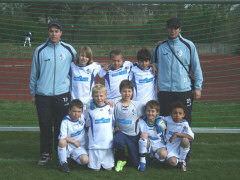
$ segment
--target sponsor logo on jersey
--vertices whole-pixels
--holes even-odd
[[[148,83],[153,81],[154,80],[153,76],[152,78],[148,78],[142,79],[139,80],[139,83]]]
[[[121,75],[127,74],[127,69],[124,70],[116,73],[113,73],[112,76],[113,77]]]
[[[87,77],[78,76],[80,77],[74,77],[74,79],[73,77],[74,81],[88,81],[89,78]]]
[[[83,130],[78,131],[70,135],[72,137],[74,137],[79,135],[83,132],[82,131]]]
[[[129,120],[124,119],[126,118],[120,119],[121,118],[117,119],[117,122],[123,124],[132,124],[132,122],[133,121]]]
[[[103,118],[95,120],[95,124],[109,123],[110,122],[110,118],[104,119],[106,118]]]

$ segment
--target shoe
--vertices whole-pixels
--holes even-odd
[[[142,172],[144,172],[146,169],[146,163],[140,162],[139,167],[138,165],[138,170]]]
[[[52,158],[51,159],[51,154],[47,153],[42,153],[41,156],[40,160],[38,161],[38,165],[46,165]]]
[[[68,163],[64,162],[66,163],[62,164],[62,172],[69,173],[70,171],[68,165]]]
[[[79,164],[75,161],[73,159],[69,158],[68,161],[69,166],[73,168],[77,168]]]
[[[120,159],[117,163],[116,168],[115,166],[115,171],[118,172],[122,171],[124,166],[126,165],[126,161],[120,161]]]
[[[187,171],[187,166],[185,161],[181,162],[179,162],[180,167],[183,171]]]

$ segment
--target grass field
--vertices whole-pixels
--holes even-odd
[[[192,145],[191,156],[191,166],[189,167],[187,172],[182,172],[180,169],[169,167],[158,162],[153,163],[146,171],[142,173],[133,168],[127,167],[122,173],[117,173],[114,171],[109,172],[102,170],[99,172],[94,172],[90,170],[85,166],[80,166],[74,169],[72,169],[70,174],[61,173],[55,153],[52,161],[46,166],[38,166],[37,163],[39,156],[39,132],[0,132],[0,169],[1,179],[15,180],[22,179],[26,180],[39,179],[43,180],[50,179],[56,180],[65,179],[79,179],[77,180],[85,179],[92,180],[119,179],[132,180],[136,179],[141,180],[172,179],[170,180],[180,179],[189,180],[187,179],[202,180],[206,179],[223,180],[227,179],[232,180],[239,179],[240,173],[239,169],[240,165],[240,134],[195,134],[195,140]]]

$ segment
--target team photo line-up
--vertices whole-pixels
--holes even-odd
[[[194,99],[200,99],[201,95],[203,76],[197,51],[193,42],[181,36],[181,21],[177,18],[171,18],[166,23],[167,40],[159,41],[152,52],[145,48],[140,49],[137,53],[137,62],[133,63],[124,59],[121,50],[112,50],[109,55],[111,60],[110,64],[100,64],[93,61],[91,48],[87,46],[81,47],[77,52],[71,45],[61,41],[64,26],[57,20],[51,21],[48,25],[48,37],[46,41],[35,49],[32,64],[30,78],[30,88],[33,102],[36,106],[40,130],[40,158],[37,165],[46,165],[52,158],[53,147],[57,153],[62,172],[69,173],[71,166],[86,165],[94,171],[98,171],[102,168],[110,171],[113,167],[116,172],[122,172],[124,166],[134,167],[143,172],[154,159],[185,171],[190,163],[190,147],[195,135],[191,129],[191,112]],[[97,75],[105,80],[105,85],[95,84],[94,80]]]

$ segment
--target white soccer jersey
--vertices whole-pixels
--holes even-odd
[[[73,63],[75,62],[72,62],[71,65],[71,74],[70,72],[71,78],[71,99],[79,99],[85,104],[92,99],[92,89],[95,83],[94,84],[94,79],[101,69],[101,65],[95,62],[91,64],[84,66],[78,66]]]
[[[71,120],[70,116],[68,115],[64,117],[61,123],[60,132],[58,139],[63,139],[67,137],[68,136],[73,139],[79,142],[80,142],[81,146],[85,148],[85,120],[83,115],[76,121]],[[68,144],[68,151],[70,151],[75,148],[76,148],[73,144],[69,143]]]
[[[87,122],[87,126],[89,126],[88,136],[89,138],[89,149],[107,149],[112,148],[113,134],[113,127],[114,123],[113,108],[106,104],[104,106],[98,107],[92,110],[91,109],[87,109],[88,115]]]
[[[156,152],[156,150],[162,147],[164,147],[164,142],[163,135],[162,131],[161,133],[157,133],[155,125],[151,125],[147,123],[147,117],[142,118],[144,119],[140,119],[139,124],[139,128],[141,133],[146,133],[148,134],[148,138],[150,143],[150,148],[151,146],[152,151]],[[156,117],[159,118],[159,116]]]
[[[131,101],[131,104],[128,106],[123,106],[121,102],[122,101],[120,101],[115,104],[114,113],[115,118],[116,122],[116,126],[120,129],[120,131],[127,135],[131,136],[135,136],[139,134],[139,130],[138,123],[139,118],[143,115],[144,111],[144,106],[142,103],[134,101]]]
[[[174,122],[171,116],[166,116],[168,117],[162,117],[166,125],[166,142],[167,144],[170,143],[169,140],[175,133],[181,133],[190,135],[193,139],[194,138],[194,134],[191,129],[187,121],[185,120],[181,122],[178,123]],[[182,138],[176,137],[172,143],[170,144],[176,144],[176,146],[179,146],[181,142]]]
[[[124,61],[120,69],[115,70],[111,68],[110,70],[106,71],[102,68],[100,72],[99,71],[99,75],[102,79],[103,76],[105,79],[105,86],[107,89],[107,99],[110,101],[116,102],[117,100],[114,99],[120,99],[121,97],[120,91],[119,90],[119,86],[122,80],[129,79],[129,74],[131,69],[133,65],[130,61]]]
[[[145,104],[149,101],[152,100],[157,100],[157,83],[156,76],[153,74],[152,69],[151,67],[145,70],[141,69],[137,64],[137,66],[133,66],[130,73],[130,80],[133,82],[134,86],[134,93],[133,100],[138,101],[140,101]]]

